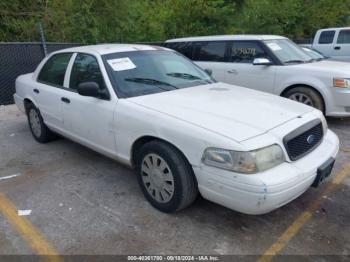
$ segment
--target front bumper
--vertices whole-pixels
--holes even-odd
[[[327,116],[338,117],[350,117],[350,88],[344,88],[344,89],[332,87],[332,91],[329,97],[329,102],[326,106],[326,110],[327,110],[326,114]]]
[[[338,138],[332,131],[328,130],[321,144],[314,150],[304,157],[294,162],[284,163],[276,167],[261,173],[250,175],[240,174],[207,166],[193,167],[198,183],[199,190],[203,197],[209,200],[237,211],[248,214],[264,214],[286,204],[299,196],[309,188],[315,180],[318,168],[331,157],[335,158],[339,149],[339,142]]]

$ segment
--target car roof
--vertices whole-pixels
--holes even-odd
[[[350,27],[332,27],[330,28],[323,28],[318,30],[318,31],[329,30],[339,30],[346,29],[350,29]]]
[[[242,40],[265,40],[282,39],[286,39],[286,37],[275,35],[254,35],[245,34],[241,35],[222,35],[208,36],[188,37],[183,38],[171,39],[170,39],[165,42],[179,42],[198,41],[215,41]]]
[[[103,55],[111,53],[126,52],[134,51],[153,50],[170,50],[164,47],[147,45],[135,44],[99,44],[97,45],[90,45],[73,47],[65,49],[60,50],[54,53],[75,52],[85,52],[87,53],[92,52],[96,52],[100,54],[101,55]]]

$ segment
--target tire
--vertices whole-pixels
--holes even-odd
[[[292,100],[311,106],[325,113],[325,108],[323,99],[320,94],[316,91],[308,87],[303,86],[300,86],[293,88],[285,93],[284,96],[285,97]]]
[[[27,105],[26,109],[29,127],[32,134],[35,140],[40,143],[46,143],[52,141],[56,136],[45,124],[39,110],[36,108],[34,104],[31,103]]]
[[[173,146],[160,141],[151,141],[141,147],[136,158],[136,166],[138,182],[145,197],[153,207],[163,212],[169,213],[178,211],[185,208],[194,202],[198,193],[198,188],[196,179],[191,166],[181,152]]]

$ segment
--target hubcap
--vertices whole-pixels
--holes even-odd
[[[29,120],[31,128],[33,132],[36,137],[40,137],[41,133],[41,125],[40,121],[39,116],[36,110],[32,109],[31,108],[29,115]]]
[[[314,105],[310,97],[302,93],[296,93],[292,95],[288,98],[290,99],[307,105],[314,107]]]
[[[152,198],[161,203],[165,203],[170,201],[174,193],[174,179],[171,171],[168,165],[165,160],[156,154],[149,154],[144,157],[142,162],[141,171],[142,180],[144,185],[148,192],[152,197]]]

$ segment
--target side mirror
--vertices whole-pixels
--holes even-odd
[[[98,83],[94,82],[85,82],[78,85],[78,89],[77,90],[79,95],[85,96],[99,98],[106,98],[106,96],[105,92],[101,91],[99,87]]]
[[[204,70],[208,75],[212,76],[212,70],[207,68],[208,69],[204,69]]]
[[[273,63],[267,58],[255,58],[253,61],[253,65],[270,65]]]

